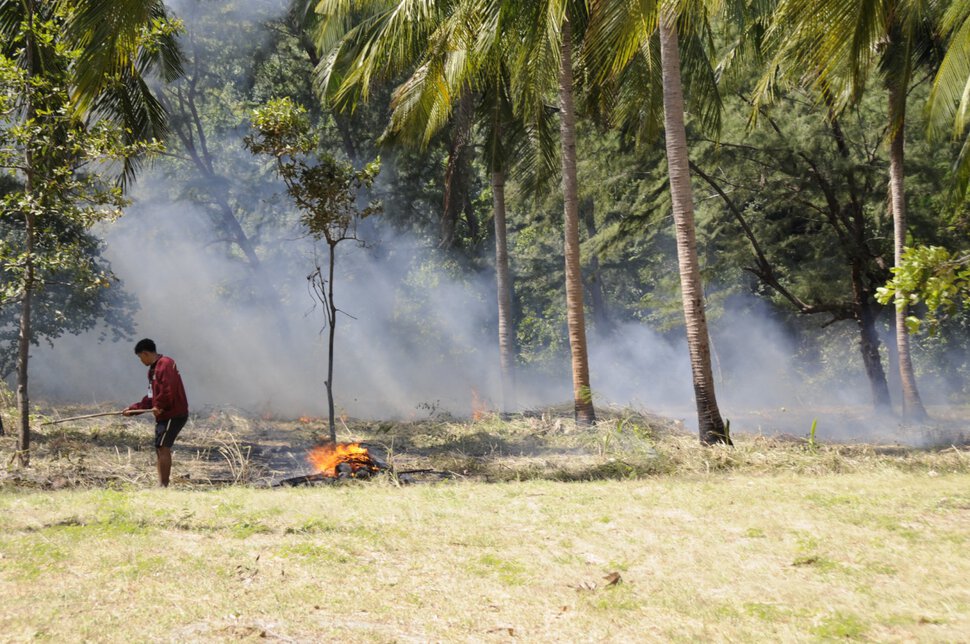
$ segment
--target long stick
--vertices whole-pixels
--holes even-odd
[[[57,424],[70,421],[84,419],[107,416],[124,414],[125,409],[121,411],[116,411],[77,416],[41,423],[41,425],[46,425]],[[152,410],[146,409],[141,410],[129,410],[134,414],[139,414],[147,412]]]

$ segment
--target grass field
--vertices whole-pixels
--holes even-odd
[[[0,488],[0,641],[346,641],[817,641],[830,640],[967,642],[970,631],[970,451],[959,445],[922,450],[889,446],[813,444],[803,440],[737,435],[735,448],[705,448],[664,420],[623,413],[587,430],[550,415],[532,419],[348,424],[342,433],[381,443],[396,468],[427,467],[454,473],[452,479],[432,484],[401,485],[393,476],[317,487],[265,488],[277,471],[284,445],[313,444],[314,424],[225,415],[193,419],[176,458],[174,487],[155,490],[146,425],[127,420],[51,426],[38,435],[29,472],[6,464]],[[1,454],[11,454],[12,436],[0,439]]]

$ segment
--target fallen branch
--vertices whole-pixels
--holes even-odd
[[[130,411],[132,415],[136,415],[151,411],[150,409],[143,409],[141,410],[126,410],[107,412],[70,417],[42,423],[39,424],[44,425],[48,425],[57,424],[70,421],[92,418],[116,415],[123,415],[126,411]]]

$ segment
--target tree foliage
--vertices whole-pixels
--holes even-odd
[[[72,52],[62,49],[57,54],[62,65],[49,67],[45,75],[30,74],[13,57],[0,56],[0,166],[6,174],[0,197],[0,228],[4,233],[0,243],[0,374],[9,373],[16,359],[18,305],[29,290],[33,291],[35,320],[29,340],[36,345],[43,337],[49,341],[67,332],[79,333],[104,320],[115,337],[131,332],[132,299],[122,291],[101,254],[102,244],[89,230],[96,224],[116,218],[127,203],[120,186],[112,182],[111,168],[122,169],[127,161],[161,150],[159,144],[151,142],[128,143],[128,132],[106,119],[88,124],[79,118],[70,94],[67,70]],[[50,22],[38,27],[39,37],[51,39],[59,24]],[[35,221],[32,244],[28,247],[24,222],[28,212]],[[37,107],[31,117],[23,112],[26,102]],[[29,191],[24,180],[29,172],[32,182]]]
[[[956,313],[960,306],[970,306],[970,254],[965,251],[954,252],[939,246],[907,247],[903,255],[903,263],[892,269],[892,278],[885,286],[878,288],[876,297],[881,303],[915,307],[922,304],[925,310],[923,319],[914,314],[906,317],[908,332],[918,333],[926,323],[926,331],[931,334],[937,333],[943,319]]]

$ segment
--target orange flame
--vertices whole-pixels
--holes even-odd
[[[308,454],[308,459],[318,472],[329,477],[337,477],[336,469],[342,463],[347,463],[352,467],[352,472],[356,472],[362,468],[376,473],[379,469],[371,458],[367,448],[358,443],[327,443],[312,449]]]
[[[485,417],[488,412],[487,406],[484,400],[479,395],[476,389],[472,388],[472,421],[478,421]]]

